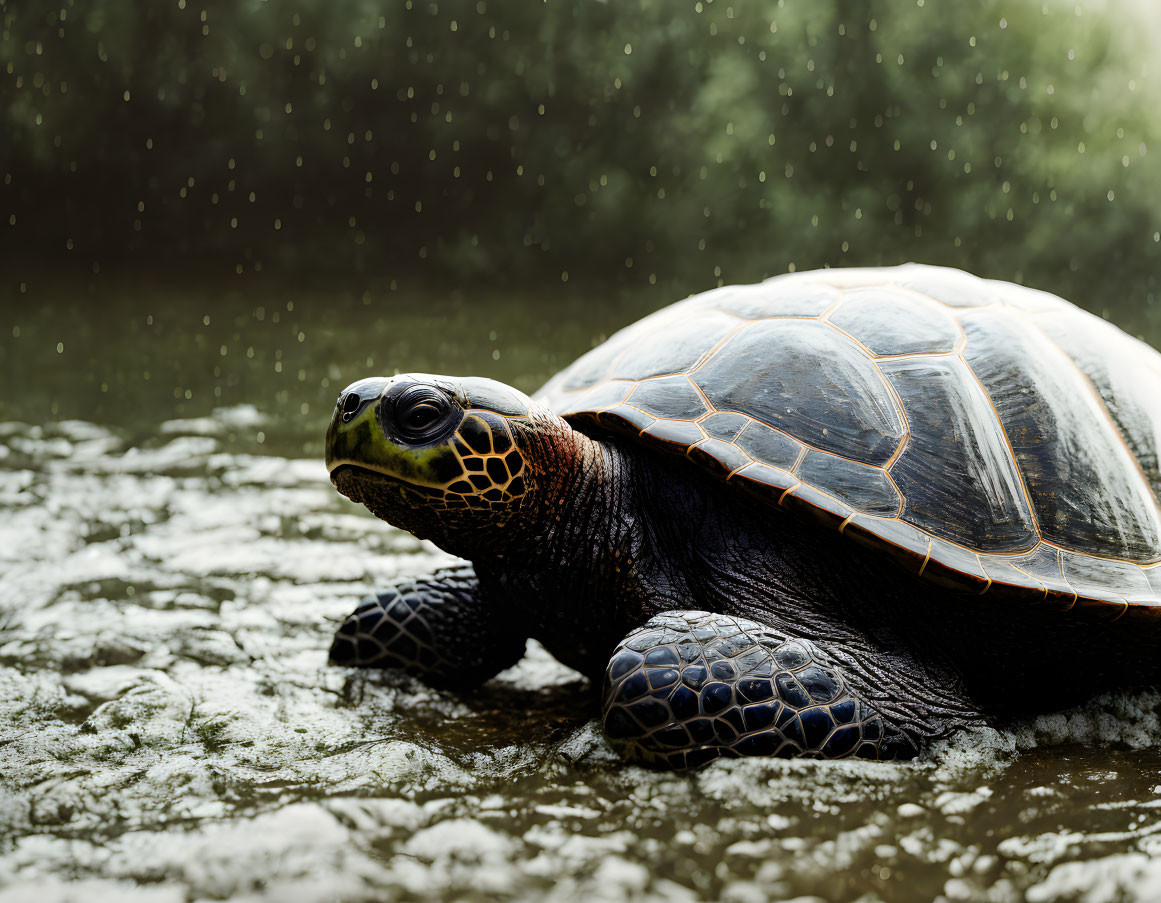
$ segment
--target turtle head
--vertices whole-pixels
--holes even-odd
[[[378,517],[457,554],[480,544],[476,539],[493,533],[535,497],[545,468],[537,463],[551,433],[571,430],[565,422],[512,387],[487,379],[408,374],[387,378],[370,378],[354,383],[341,393],[326,436],[326,463],[332,482],[343,495],[368,507]]]

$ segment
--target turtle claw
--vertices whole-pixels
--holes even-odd
[[[649,764],[673,768],[697,767],[718,758],[750,756],[893,759],[913,757],[918,750],[885,723],[882,715],[855,695],[837,667],[811,642],[790,637],[749,619],[697,611],[665,612],[630,634],[618,646],[608,664],[603,690],[603,721],[609,737],[625,747],[629,756]]]

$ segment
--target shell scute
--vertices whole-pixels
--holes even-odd
[[[619,426],[625,425],[639,432],[647,429],[657,422],[657,418],[637,408],[627,404],[621,404],[598,413],[598,421],[601,426],[615,429]]]
[[[610,380],[584,389],[575,394],[571,394],[567,397],[566,412],[579,411],[590,412],[613,406],[625,402],[629,395],[638,385],[635,381],[619,380]]]
[[[1045,584],[1033,575],[1021,570],[1014,566],[1013,559],[1009,556],[989,555],[985,554],[980,556],[985,572],[994,583],[1020,587],[1037,593],[1043,597],[1045,590]]]
[[[710,436],[728,442],[732,442],[737,439],[739,434],[751,420],[744,415],[730,412],[716,412],[702,421],[702,427]]]
[[[782,317],[813,318],[821,315],[837,301],[838,295],[834,288],[820,283],[802,283],[785,287],[765,283],[753,286],[732,287],[708,293],[699,297],[706,306],[744,319],[757,320]]]
[[[989,569],[990,576],[995,580],[1034,589],[1038,586],[1042,588],[1043,596],[1041,603],[1048,607],[1067,610],[1074,606],[1077,598],[1077,591],[1064,576],[1059,549],[1042,542],[1028,554],[1016,556],[981,556],[985,563],[996,559],[997,565]],[[1002,559],[1006,570],[998,566]]]
[[[755,462],[734,473],[730,480],[769,504],[777,504],[787,491],[795,486],[799,481],[787,471],[758,462]]]
[[[886,288],[867,288],[845,292],[837,308],[828,318],[830,322],[859,341],[878,357],[920,353],[926,354],[954,351],[963,334],[956,321],[946,307],[918,296]]]
[[[708,438],[696,423],[678,420],[659,419],[641,432],[642,439],[659,441],[663,447],[670,446],[686,449]]]
[[[920,358],[883,366],[906,411],[910,426],[909,443],[889,471],[904,496],[903,519],[931,534],[985,552],[1027,551],[1038,542],[1035,524],[1017,471],[987,396],[959,359]]]
[[[672,419],[695,420],[705,415],[708,411],[703,398],[685,375],[648,380],[639,383],[629,396],[628,403],[656,416]]]
[[[1036,326],[1068,354],[1093,384],[1117,425],[1135,459],[1143,471],[1155,495],[1161,498],[1161,363],[1150,354],[1124,354],[1121,347],[1125,339],[1123,332],[1103,319],[1075,308],[1070,307],[1036,319]],[[1149,350],[1139,342],[1140,350]]]
[[[923,568],[921,576],[926,580],[953,591],[978,595],[989,587],[990,579],[984,570],[980,556],[971,550],[933,537],[926,564]]]
[[[1129,562],[1078,554],[1069,550],[1061,550],[1062,568],[1066,579],[1081,595],[1096,598],[1124,599],[1129,595],[1149,595],[1151,591],[1148,580],[1140,568]]]
[[[735,441],[739,448],[756,461],[786,470],[790,470],[804,451],[804,447],[798,442],[780,431],[771,428],[761,423],[747,418],[747,424]]]
[[[850,535],[865,545],[881,550],[897,560],[911,573],[918,574],[929,561],[932,538],[918,529],[902,521],[886,519],[865,515],[856,515],[844,528],[844,535]]]
[[[961,271],[943,268],[917,265],[900,266],[900,285],[922,294],[952,308],[984,306],[993,302],[994,296],[987,281]]]
[[[843,522],[856,513],[850,506],[832,495],[801,481],[797,485],[791,488],[779,502],[781,506],[826,526],[837,530]]]
[[[904,435],[903,421],[890,390],[874,362],[856,344],[825,323],[796,320],[771,320],[750,325],[733,336],[691,376],[716,409],[742,412],[812,446],[868,464],[884,464],[893,454]]]
[[[660,328],[652,334],[643,337],[630,348],[630,353],[623,354],[613,367],[610,377],[618,379],[640,380],[663,375],[687,372],[719,341],[738,328],[737,321],[727,316],[713,312],[707,312],[699,317],[680,320]]]
[[[828,491],[856,511],[886,517],[897,517],[902,505],[902,499],[893,482],[881,468],[865,465],[837,456],[809,449],[794,473],[807,485],[827,487]]]
[[[693,460],[712,472],[724,477],[753,463],[753,460],[733,443],[711,437],[690,448],[687,454]]]

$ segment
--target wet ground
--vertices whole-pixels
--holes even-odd
[[[160,302],[153,287],[88,290],[33,282],[0,303],[0,901],[375,900],[880,900],[1111,901],[1161,898],[1161,695],[1107,697],[1072,713],[954,739],[912,764],[747,761],[718,763],[692,775],[660,774],[622,764],[595,728],[592,689],[533,644],[525,660],[470,698],[455,698],[406,679],[327,667],[329,635],[366,589],[437,566],[443,554],[375,520],[334,493],[321,462],[321,435],[338,389],[357,377],[401,368],[493,375],[530,389],[609,330],[666,299],[562,297],[537,317],[508,296],[257,294],[196,289]]]

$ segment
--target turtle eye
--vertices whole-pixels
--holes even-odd
[[[424,442],[437,438],[445,429],[453,412],[452,407],[445,395],[432,387],[419,385],[409,387],[397,397],[394,404],[393,419],[400,436],[410,442]]]
[[[441,411],[434,405],[424,401],[413,406],[404,413],[402,425],[406,433],[423,433],[441,418]]]

